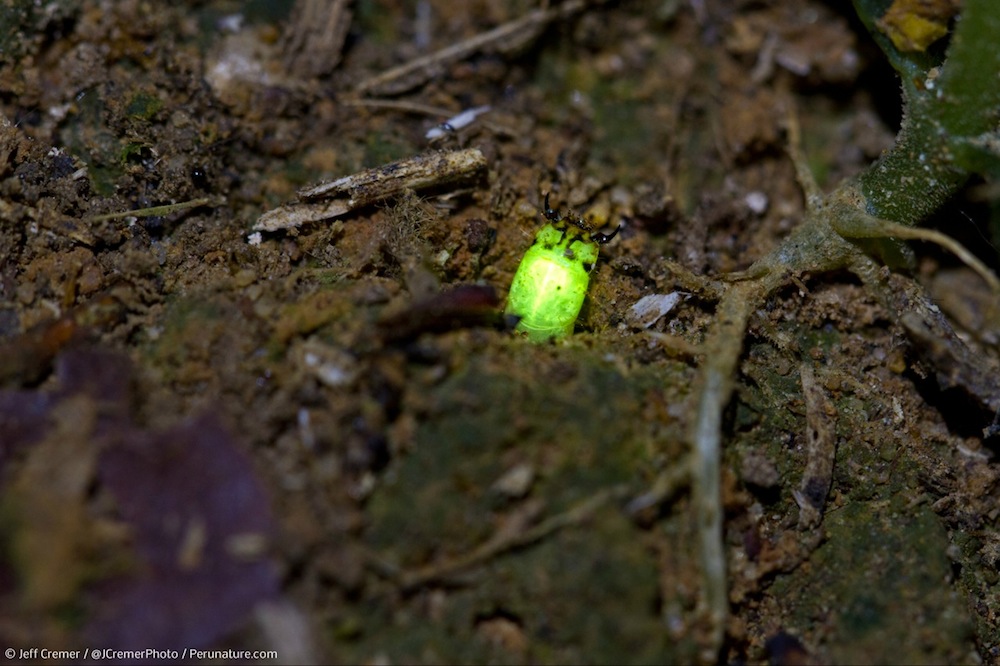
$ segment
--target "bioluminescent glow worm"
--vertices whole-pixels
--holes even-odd
[[[585,299],[589,283],[589,275],[598,259],[599,245],[609,242],[619,231],[621,226],[609,235],[599,232],[592,233],[588,224],[580,218],[564,218],[551,208],[546,193],[544,215],[549,222],[538,232],[534,243],[525,254],[514,277],[508,297],[506,315],[518,317],[516,329],[535,342],[561,338],[571,334]]]

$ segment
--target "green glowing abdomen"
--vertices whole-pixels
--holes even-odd
[[[513,280],[505,313],[521,317],[516,330],[524,332],[531,341],[544,341],[550,338],[561,338],[571,334],[586,296],[589,280],[589,270],[597,259],[598,246],[584,236],[568,234],[549,225],[540,231],[533,246],[528,250],[521,262]]]

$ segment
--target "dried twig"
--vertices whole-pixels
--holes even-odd
[[[626,506],[625,511],[630,515],[635,516],[648,509],[662,504],[674,497],[681,489],[690,484],[691,466],[691,459],[687,458],[684,462],[672,465],[660,473],[654,481],[652,487],[642,494],[632,499]]]
[[[405,92],[444,72],[447,67],[476,53],[507,53],[516,51],[536,38],[548,24],[555,20],[565,18],[579,11],[596,0],[569,0],[557,6],[537,9],[495,28],[396,67],[361,82],[355,92],[377,95],[391,95]]]
[[[532,511],[526,511],[525,520],[514,519],[511,525],[500,531],[492,538],[470,552],[452,559],[432,564],[417,570],[401,573],[398,577],[399,585],[406,590],[412,590],[453,576],[459,572],[486,562],[503,553],[537,542],[562,529],[580,524],[589,519],[600,509],[613,500],[621,499],[627,491],[623,486],[617,486],[598,492],[575,505],[564,512],[551,517],[532,527],[523,523],[531,517]]]
[[[437,152],[405,159],[307,188],[298,192],[299,201],[281,206],[262,215],[252,228],[256,231],[273,231],[298,227],[302,224],[337,217],[363,206],[395,196],[406,190],[416,190],[471,180],[486,168],[485,156],[477,149],[466,149],[457,151]]]
[[[1000,411],[1000,365],[990,356],[975,352],[966,345],[945,316],[927,294],[922,286],[911,278],[894,274],[885,275],[877,268],[866,273],[859,273],[866,285],[890,313],[898,313],[898,323],[904,328],[917,356],[933,368],[941,388],[961,390],[991,412]]]
[[[85,218],[85,222],[96,222],[133,217],[146,217],[161,216],[184,210],[202,206],[219,205],[218,201],[210,196],[176,203],[138,209],[122,211]]]
[[[807,463],[798,489],[793,492],[793,496],[799,507],[799,527],[803,529],[816,527],[822,519],[822,511],[831,486],[836,452],[836,438],[835,425],[837,412],[823,388],[817,383],[813,369],[807,361],[800,366],[800,375],[806,409],[807,451]]]
[[[353,106],[377,109],[385,109],[407,113],[446,118],[454,115],[455,111],[441,107],[432,106],[409,100],[375,99],[362,98],[364,99],[344,99],[339,102],[345,106]]]

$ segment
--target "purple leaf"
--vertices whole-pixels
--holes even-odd
[[[278,589],[277,573],[266,553],[259,549],[249,553],[240,544],[265,543],[272,530],[269,501],[249,461],[215,417],[208,414],[157,435],[138,432],[105,451],[99,465],[100,478],[118,501],[121,515],[133,531],[135,546],[145,568],[134,579],[105,590],[111,597],[100,600],[104,612],[88,633],[101,644],[123,649],[137,649],[150,646],[204,647],[240,625],[256,602],[276,596]]]

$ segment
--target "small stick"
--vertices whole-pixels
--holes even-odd
[[[391,100],[381,99],[362,98],[358,99],[343,99],[340,103],[345,106],[353,106],[397,111],[430,116],[439,116],[443,118],[451,117],[456,112],[441,107],[437,107],[406,100]]]
[[[447,578],[459,572],[486,562],[505,552],[532,544],[562,529],[578,525],[587,520],[610,501],[621,498],[626,491],[621,485],[597,492],[560,514],[550,517],[532,528],[516,524],[510,529],[501,531],[494,537],[468,553],[442,562],[432,564],[414,571],[402,572],[397,579],[403,590],[412,590]]]
[[[453,151],[437,152],[405,159],[300,190],[298,194],[299,201],[283,205],[263,214],[253,226],[254,231],[273,231],[298,227],[302,224],[337,217],[369,204],[396,196],[406,190],[416,190],[469,180],[486,169],[486,161],[481,151],[475,148]]]
[[[689,458],[684,462],[670,467],[662,471],[654,481],[652,487],[642,494],[632,499],[626,506],[625,510],[627,514],[634,516],[651,507],[659,506],[673,497],[683,488],[690,484],[691,468],[691,459]]]
[[[824,195],[808,166],[808,163],[802,151],[801,140],[801,128],[799,123],[798,114],[793,98],[789,95],[785,97],[785,102],[788,106],[788,114],[786,120],[787,139],[786,150],[794,166],[797,180],[805,195],[808,210],[815,211],[823,207]]]
[[[201,198],[173,204],[169,204],[133,210],[124,211],[85,218],[86,222],[97,222],[130,217],[145,217],[160,216],[170,214],[179,211],[215,203],[212,197]]]
[[[799,529],[806,529],[816,527],[822,520],[822,511],[831,486],[836,452],[836,437],[835,426],[837,411],[816,379],[812,366],[804,362],[800,367],[800,376],[806,410],[807,462],[798,490],[793,491],[793,496],[799,507]]]
[[[377,95],[391,95],[405,92],[424,83],[450,65],[478,52],[509,52],[534,39],[553,20],[566,17],[583,9],[591,0],[569,0],[556,7],[542,8],[531,11],[523,16],[430,54],[405,63],[361,82],[355,92]]]

